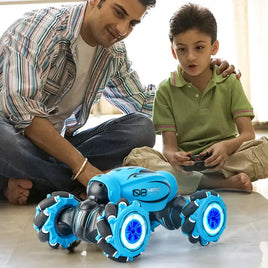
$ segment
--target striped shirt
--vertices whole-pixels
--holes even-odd
[[[32,121],[35,116],[47,118],[56,114],[58,104],[64,96],[71,88],[76,77],[77,51],[77,41],[80,31],[87,2],[71,6],[56,8],[47,8],[27,13],[24,17],[13,23],[3,35],[0,40],[0,109],[15,127],[22,132]],[[154,86],[143,87],[136,72],[131,69],[131,63],[128,59],[124,42],[119,42],[107,49],[98,45],[83,102],[65,122],[66,134],[70,134],[85,124],[88,118],[92,105],[98,101],[102,95],[111,103],[124,113],[139,112],[151,116],[154,98]]]

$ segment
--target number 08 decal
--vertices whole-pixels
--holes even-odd
[[[132,194],[133,192],[133,196],[137,197],[141,196],[145,197],[147,194],[147,190],[145,189],[133,189]]]

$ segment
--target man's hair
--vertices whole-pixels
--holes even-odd
[[[212,45],[217,39],[217,23],[215,18],[213,14],[207,8],[194,4],[191,3],[184,5],[177,11],[173,15],[170,19],[169,38],[172,43],[174,37],[179,34],[192,29],[197,29],[201,32],[211,37]]]
[[[156,0],[139,0],[140,3],[144,6],[150,8],[154,7],[156,3]],[[98,5],[99,9],[104,1],[105,3],[105,0],[100,0]]]
[[[156,0],[139,0],[140,3],[144,6],[150,8],[155,6],[156,2]]]

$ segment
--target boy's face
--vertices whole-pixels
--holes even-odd
[[[218,51],[219,45],[218,41],[215,41],[214,44],[211,44],[211,37],[201,32],[197,29],[191,29],[177,35],[173,38],[172,46],[171,47],[174,58],[179,60],[181,67],[185,73],[191,76],[197,76],[201,74],[210,68],[210,63],[211,55],[215,55]]]
[[[140,23],[141,19],[145,15],[147,8],[142,5],[138,0],[107,0],[103,1],[97,0],[90,0],[88,3],[81,30],[81,34],[83,38],[88,44],[92,46],[101,45],[105,47],[110,47],[115,43],[122,40],[128,36],[134,28],[136,24]]]

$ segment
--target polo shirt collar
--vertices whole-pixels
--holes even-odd
[[[181,73],[181,68],[179,65],[177,71],[172,72],[170,76],[170,83],[175,87],[183,87],[189,83],[183,78],[183,77]],[[222,82],[228,78],[228,75],[227,77],[223,77],[222,74],[217,74],[216,72],[218,68],[218,67],[214,65],[212,66],[213,70],[213,73],[212,78],[209,84],[213,86],[217,84]]]

